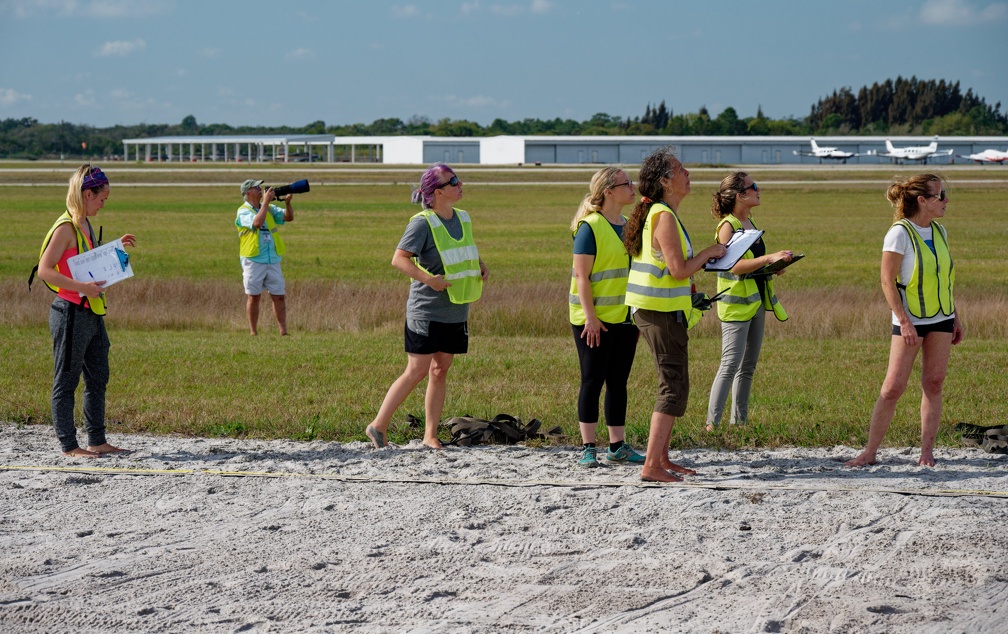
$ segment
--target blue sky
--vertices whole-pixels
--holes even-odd
[[[842,86],[858,87],[898,76],[953,80],[1008,112],[1008,0],[770,0],[751,2],[720,0],[435,0],[350,2],[319,0],[0,0],[0,118],[32,117],[44,123],[65,121],[102,127],[116,124],[177,123],[191,113],[201,124],[284,125],[369,123],[379,118],[470,119],[486,126],[494,119],[567,118],[583,121],[599,111],[622,117],[642,115],[646,105],[664,100],[675,113],[695,112],[704,104],[713,116],[732,105],[741,117],[754,116],[759,105],[769,117],[805,116],[814,102]]]

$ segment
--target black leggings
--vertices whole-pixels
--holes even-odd
[[[627,402],[627,383],[633,364],[639,333],[635,324],[624,323],[620,324],[603,324],[608,330],[600,332],[600,345],[589,348],[581,336],[584,326],[572,326],[573,333],[578,353],[581,375],[581,381],[577,405],[579,422],[597,423],[599,419],[599,398],[604,384],[606,388],[604,407],[606,426],[614,427],[625,426]]]

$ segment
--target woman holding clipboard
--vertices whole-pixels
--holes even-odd
[[[58,295],[51,305],[49,323],[53,339],[54,371],[51,400],[53,424],[64,456],[93,458],[126,451],[108,443],[105,434],[105,393],[110,374],[108,359],[110,345],[104,322],[105,304],[103,289],[106,280],[75,280],[71,277],[67,260],[71,257],[99,246],[89,220],[103,208],[110,192],[109,180],[100,168],[87,164],[77,169],[69,181],[65,213],[58,218],[43,241],[38,268],[38,277]],[[84,377],[83,410],[88,441],[87,450],[78,445],[74,420],[74,395],[82,373]],[[125,234],[121,239],[123,245],[133,247],[135,235]]]
[[[783,321],[788,317],[773,291],[772,275],[751,275],[769,265],[792,261],[792,251],[780,251],[768,254],[761,236],[730,270],[718,271],[717,289],[720,296],[717,307],[722,333],[722,353],[720,365],[711,388],[706,425],[707,431],[712,431],[720,424],[729,390],[732,395],[731,424],[740,425],[747,423],[749,397],[763,338],[766,312],[771,309],[778,320]],[[752,209],[760,204],[760,189],[751,177],[743,172],[736,172],[723,179],[719,191],[713,194],[711,214],[719,222],[716,232],[717,242],[727,244],[735,232],[757,229],[751,218]],[[775,273],[783,274],[783,268]]]

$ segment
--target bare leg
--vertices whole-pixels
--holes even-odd
[[[931,332],[925,337],[923,342],[922,367],[921,434],[922,440],[920,466],[936,466],[933,451],[942,411],[942,390],[947,371],[952,339],[952,333]]]
[[[665,470],[673,473],[677,473],[685,475],[696,475],[696,471],[692,469],[673,463],[669,457],[669,448],[672,429],[672,424],[670,424],[663,442],[664,451],[662,453],[662,458],[661,465]],[[676,418],[672,417],[673,425],[675,419]]]
[[[677,482],[683,480],[670,473],[662,465],[668,461],[668,444],[675,417],[653,411],[650,423],[649,436],[645,457],[645,461],[641,474],[641,479],[645,481],[660,482]]]
[[[579,422],[579,428],[583,445],[584,444],[594,444],[596,441],[597,422],[591,423]]]
[[[380,447],[384,446],[388,426],[394,413],[428,373],[433,355],[420,355],[408,353],[408,362],[405,371],[391,385],[375,418],[365,431],[375,447]]]
[[[453,354],[439,352],[434,354],[428,375],[428,384],[425,396],[425,433],[423,441],[423,445],[436,449],[443,449],[443,446],[436,436],[443,409],[446,393],[446,379],[453,360]]]
[[[246,309],[251,335],[257,335],[257,327],[259,316],[260,295],[247,295],[247,300]]]
[[[106,454],[121,453],[130,453],[130,450],[116,447],[106,442],[103,444],[95,446],[88,446],[87,451],[102,455]]]
[[[279,295],[275,296],[271,295],[274,315],[278,324],[279,332],[281,336],[287,335],[286,312],[285,295]]]
[[[855,467],[875,464],[877,451],[892,421],[897,403],[906,388],[915,358],[921,346],[908,346],[900,336],[893,336],[891,340],[890,357],[886,376],[878,398],[874,406],[871,419],[868,442],[864,450],[855,458],[846,462],[844,466]]]

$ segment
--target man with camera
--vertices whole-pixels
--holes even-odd
[[[279,226],[293,220],[294,214],[291,202],[293,193],[288,190],[284,197],[285,210],[271,203],[277,196],[273,188],[262,190],[263,180],[247,179],[239,187],[245,203],[238,209],[235,224],[239,232],[240,257],[243,274],[243,282],[247,298],[246,308],[251,334],[256,336],[260,306],[260,297],[264,289],[269,293],[272,300],[273,310],[281,335],[286,335],[285,283],[281,270],[280,263],[286,248],[278,232]]]

